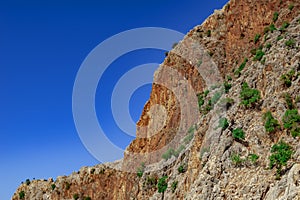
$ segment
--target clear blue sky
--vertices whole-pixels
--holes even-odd
[[[64,1],[56,0],[34,1],[30,0],[26,1],[9,0],[0,2],[0,103],[0,200],[5,200],[10,198],[20,182],[28,178],[42,179],[62,175],[67,175],[83,166],[90,166],[99,163],[88,152],[82,144],[76,131],[73,120],[72,111],[72,91],[76,74],[82,62],[91,50],[104,40],[113,35],[129,29],[149,26],[170,28],[185,33],[200,23],[216,9],[221,8],[228,0],[201,1],[197,0],[176,1],[172,0],[146,0],[132,1],[118,0],[82,1],[72,0]],[[107,86],[107,91],[111,90],[112,81],[115,74],[126,72],[132,66],[152,62],[161,63],[164,58],[164,52],[157,50],[146,50],[131,53],[122,57],[115,62],[107,74],[108,83],[102,83]],[[147,85],[135,92],[130,102],[130,111],[134,120],[138,119],[144,104],[149,96],[151,86]],[[104,129],[108,129],[113,135],[117,135],[119,139],[114,141],[122,148],[126,148],[132,138],[123,134],[116,128],[109,109],[100,114],[104,119]],[[97,94],[97,100],[96,107],[109,107],[102,98]]]

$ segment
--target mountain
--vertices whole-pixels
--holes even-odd
[[[300,37],[300,2],[296,0],[285,1],[281,0],[232,0],[221,10],[217,10],[201,25],[195,27],[167,54],[166,58],[155,73],[150,97],[137,124],[137,138],[127,147],[123,159],[112,163],[101,164],[93,167],[83,167],[79,171],[68,176],[57,177],[55,181],[51,179],[27,181],[18,188],[12,199],[49,199],[53,200],[70,199],[195,199],[244,199],[293,200],[300,199],[300,146],[299,142],[300,132],[300,55],[299,51]]]

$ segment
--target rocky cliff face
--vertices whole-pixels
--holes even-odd
[[[29,184],[24,183],[18,189],[12,199],[17,200],[24,195],[24,199],[90,199],[155,199],[270,199],[300,199],[300,117],[297,113],[300,108],[300,55],[299,51],[300,39],[300,0],[283,1],[277,0],[231,0],[222,10],[216,11],[203,24],[192,29],[186,36],[168,55],[155,74],[151,95],[137,124],[137,138],[127,147],[123,160],[80,169],[78,173],[45,181],[33,181]],[[163,182],[168,184],[164,192]],[[161,178],[165,176],[165,181]]]

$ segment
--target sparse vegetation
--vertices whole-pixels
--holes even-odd
[[[228,93],[232,86],[233,85],[227,82],[226,80],[223,85],[224,85],[225,94],[226,93]]]
[[[84,200],[91,200],[91,197],[85,197]]]
[[[227,81],[232,81],[232,77],[228,75],[227,75],[226,79],[227,77]]]
[[[202,62],[202,60],[200,59],[197,64],[198,67],[201,66]]]
[[[249,154],[248,158],[253,164],[256,163],[259,158],[259,156],[255,154]]]
[[[221,129],[224,130],[229,126],[228,120],[224,117],[222,118],[220,118],[219,121],[219,127],[223,128]]]
[[[69,190],[71,185],[69,184],[71,183],[66,182],[65,185],[66,190]]]
[[[209,90],[205,90],[204,93],[204,97],[205,97],[209,94]]]
[[[266,46],[267,49],[270,49],[272,45],[270,44],[272,43],[267,43]]]
[[[141,178],[143,175],[145,168],[145,164],[143,161],[140,166],[137,170],[137,176]]]
[[[292,83],[292,79],[295,73],[295,72],[293,69],[291,70],[287,73],[282,75],[281,78],[281,80],[285,83],[283,84],[287,87],[290,87]]]
[[[294,39],[290,39],[286,41],[285,44],[286,46],[291,47],[295,46],[295,40]]]
[[[174,181],[173,183],[172,181],[171,188],[172,192],[174,193],[177,187],[178,183],[178,181]]]
[[[283,23],[280,29],[282,31],[289,27],[290,24],[287,22],[283,22]]]
[[[242,90],[240,94],[241,102],[241,104],[247,107],[251,107],[254,103],[259,102],[257,101],[261,98],[260,96],[260,92],[256,89],[251,89],[245,81],[242,86]]]
[[[275,130],[280,128],[279,122],[278,124],[278,120],[277,120],[273,117],[271,112],[269,111],[268,111],[264,114],[263,118],[265,122],[265,126],[264,124],[265,128],[266,132],[267,132],[271,133],[277,131]]]
[[[290,11],[292,11],[294,7],[294,4],[290,4],[288,8],[289,8]]]
[[[186,172],[187,166],[185,164],[181,164],[178,168],[178,172],[181,173],[182,173]]]
[[[275,23],[278,19],[279,13],[277,12],[276,11],[273,15],[273,22]]]
[[[244,131],[240,128],[237,128],[232,131],[232,135],[234,139],[244,140],[245,139],[245,135]]]
[[[51,188],[53,191],[56,187],[56,185],[54,184],[53,185],[52,183]]]
[[[276,31],[277,29],[274,24],[271,24],[269,27],[270,32],[273,33],[273,31]]]
[[[19,193],[19,199],[24,199],[25,197],[25,193],[26,192],[22,191],[20,192]]]
[[[221,98],[222,94],[221,92],[216,92],[211,99],[211,105],[215,105],[219,100]]]
[[[175,151],[173,148],[171,148],[167,150],[166,153],[165,152],[162,156],[163,159],[168,160],[169,159],[174,155]]]
[[[25,185],[30,185],[31,181],[30,183],[30,179],[26,179],[25,183],[27,184]]]
[[[255,45],[259,40],[261,36],[260,34],[256,34],[254,40]]]
[[[211,37],[211,30],[208,30],[206,34],[208,36],[206,37]]]
[[[236,166],[240,166],[244,161],[245,160],[241,158],[239,154],[233,154],[231,157],[231,159],[232,163]]]
[[[234,73],[236,76],[240,76],[241,72],[245,67],[247,62],[248,62],[248,58],[245,58],[243,62],[239,67],[237,70],[236,69]]]
[[[146,182],[145,182],[147,186],[149,186],[151,188],[156,186],[157,182],[157,178],[152,176],[150,177],[151,176],[147,176]]]
[[[300,136],[300,116],[297,109],[293,109],[291,110],[287,110],[284,115],[282,119],[282,120],[284,124],[284,128],[288,129],[291,133],[292,136],[295,137]]]
[[[279,41],[283,39],[283,36],[279,35],[276,40]]]
[[[220,101],[220,105],[226,108],[227,109],[228,109],[234,104],[234,100],[231,98],[226,97],[226,98],[221,99]]]
[[[77,193],[73,195],[73,199],[76,200],[80,199],[79,198],[79,195]]]
[[[204,105],[205,101],[204,100],[204,95],[201,93],[197,95],[198,99],[198,104],[199,108],[203,107],[201,106]]]
[[[261,60],[265,54],[265,52],[261,49],[260,48],[256,50],[256,53],[253,59],[255,61],[261,61]]]
[[[283,141],[281,141],[278,143],[273,145],[271,149],[271,155],[269,158],[270,162],[269,167],[270,165],[270,169],[273,169],[275,166],[277,169],[277,177],[278,179],[281,175],[281,171],[283,166],[286,166],[288,161],[291,157],[293,153],[292,147]]]
[[[293,109],[294,107],[294,106],[291,95],[287,93],[285,94],[284,95],[284,96],[288,109]]]

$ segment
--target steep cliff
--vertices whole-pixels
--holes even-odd
[[[298,113],[300,106],[300,55],[299,51],[300,39],[300,0],[283,1],[279,0],[231,0],[222,10],[216,11],[201,25],[194,28],[169,53],[154,75],[154,82],[149,100],[146,104],[137,126],[137,138],[127,147],[123,160],[91,167],[83,167],[78,173],[45,181],[37,180],[22,184],[17,190],[13,199],[43,199],[97,199],[255,199],[300,199],[300,117]]]

